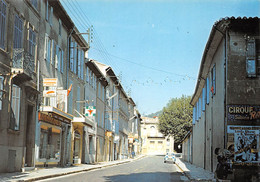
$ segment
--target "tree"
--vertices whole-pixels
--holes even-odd
[[[175,142],[176,144],[181,143],[185,136],[190,130],[192,126],[192,113],[193,109],[191,105],[190,106],[191,96],[183,96],[180,98],[175,98],[170,100],[166,107],[163,108],[162,112],[159,116],[159,122],[158,127],[160,132],[164,134],[166,136],[170,135],[174,136]]]

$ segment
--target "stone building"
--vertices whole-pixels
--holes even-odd
[[[236,18],[232,17],[219,20],[215,23],[211,31],[202,59],[196,87],[191,102],[194,107],[193,114],[193,125],[191,137],[192,139],[192,148],[191,153],[192,163],[205,169],[213,171],[216,169],[217,159],[214,153],[215,148],[234,148],[235,155],[233,159],[233,169],[235,178],[240,179],[243,175],[247,177],[258,170],[258,166],[260,161],[259,145],[260,97],[258,93],[260,92],[260,59],[259,18]],[[247,148],[250,153],[249,157],[241,157]]]
[[[39,86],[37,81],[39,64],[39,45],[40,39],[39,35],[40,29],[39,25],[40,21],[40,3],[34,0],[28,1],[1,0],[0,3],[0,17],[0,30],[1,34],[0,41],[0,121],[0,160],[2,164],[0,167],[0,172],[11,172],[25,170],[25,167],[33,167],[35,163],[34,157],[35,155],[34,149],[35,137],[35,122],[37,115],[38,104],[37,102]]]
[[[169,152],[174,152],[174,140],[172,136],[165,136],[161,133],[159,132],[158,128],[158,124],[159,122],[158,117],[153,118],[145,117],[141,117],[141,127],[142,147],[142,154],[153,155],[164,155]]]

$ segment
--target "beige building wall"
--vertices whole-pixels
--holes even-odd
[[[151,155],[163,155],[167,153],[168,152],[174,152],[174,140],[172,136],[168,136],[166,137],[161,133],[158,130],[158,124],[159,122],[158,117],[154,118],[144,117],[142,117],[141,126],[142,150],[142,154]]]

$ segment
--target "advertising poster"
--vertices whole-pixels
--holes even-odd
[[[244,128],[242,129],[236,129],[234,132],[234,162],[241,163],[239,162],[248,163],[255,163],[260,162],[259,149],[259,130],[245,130]]]

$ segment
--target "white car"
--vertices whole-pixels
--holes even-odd
[[[176,160],[176,157],[174,153],[167,153],[164,158],[164,163],[169,162],[175,164]]]

